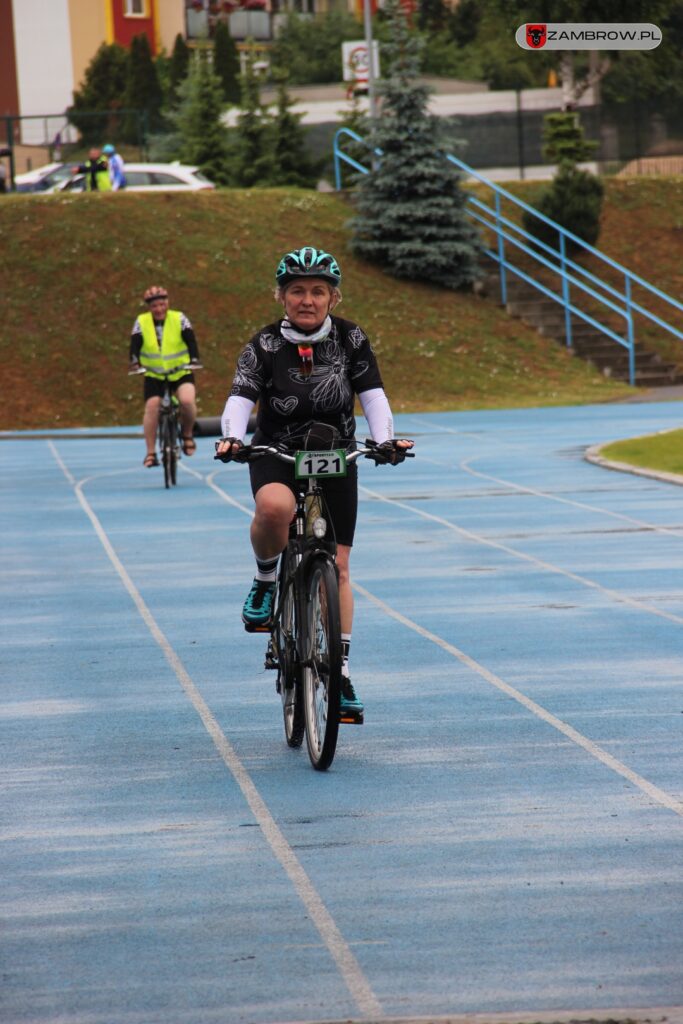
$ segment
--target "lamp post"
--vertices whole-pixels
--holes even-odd
[[[376,114],[375,82],[374,69],[374,57],[372,27],[372,23],[371,0],[363,0],[365,37],[368,59],[368,89],[369,111],[371,122],[375,122]]]

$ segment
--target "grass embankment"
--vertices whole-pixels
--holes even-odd
[[[601,456],[609,460],[625,463],[632,466],[646,468],[683,476],[683,428],[654,435],[643,436],[616,442],[603,446],[600,450]]]
[[[214,193],[41,196],[7,196],[0,203],[0,278],[4,297],[0,345],[6,394],[0,415],[0,429],[137,423],[141,415],[141,387],[126,376],[128,339],[144,287],[158,281],[169,289],[173,307],[185,310],[195,326],[206,370],[199,383],[201,416],[215,416],[221,412],[239,349],[255,329],[279,314],[270,292],[277,258],[290,247],[313,242],[336,253],[344,271],[344,301],[337,311],[365,326],[379,356],[388,393],[395,411],[437,410],[579,404],[615,400],[630,389],[606,379],[558,345],[505,314],[493,301],[396,280],[350,255],[347,224],[352,209],[343,197],[290,190],[221,190]],[[647,215],[656,210],[661,252],[647,249],[645,274],[675,294],[681,294],[681,239],[660,225],[667,207],[679,234],[683,223],[683,182],[609,183],[605,217],[608,252],[627,261],[632,224],[645,245],[659,238],[648,226]],[[678,259],[669,252],[674,236],[678,246]]]

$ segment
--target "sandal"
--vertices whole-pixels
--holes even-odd
[[[183,453],[187,456],[192,456],[196,450],[197,446],[195,441],[192,436],[186,436],[182,435],[182,445]]]
[[[154,467],[159,465],[159,461],[155,452],[149,452],[145,457],[143,464],[144,467],[149,468]]]

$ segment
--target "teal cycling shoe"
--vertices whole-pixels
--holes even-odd
[[[242,619],[248,631],[261,630],[267,629],[271,621],[276,584],[275,582],[265,581],[254,579],[251,589],[243,606]]]
[[[358,697],[351,682],[349,677],[342,676],[341,686],[340,707],[340,722],[356,724],[362,724],[364,719],[364,706],[362,702]]]

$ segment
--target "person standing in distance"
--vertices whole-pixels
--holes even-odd
[[[111,191],[111,185],[106,158],[102,154],[99,148],[94,147],[89,150],[88,161],[72,169],[72,175],[80,173],[85,175],[85,185],[86,191],[97,191],[102,192]]]
[[[125,188],[126,184],[125,167],[123,159],[112,144],[106,144],[103,148],[102,152],[107,159],[109,176],[112,190],[117,191]]]
[[[134,323],[129,347],[130,373],[145,367],[143,429],[147,451],[143,464],[147,468],[159,465],[155,449],[161,399],[164,393],[164,377],[157,371],[171,371],[169,382],[178,399],[180,416],[183,453],[189,457],[197,450],[193,432],[196,415],[196,396],[193,369],[201,369],[198,347],[192,325],[183,312],[169,308],[168,293],[164,287],[155,284],[146,290],[143,297],[148,310],[139,315]]]
[[[381,445],[387,464],[402,462],[414,441],[393,438],[393,418],[373,349],[361,326],[331,314],[341,299],[341,270],[333,255],[310,245],[284,255],[277,266],[275,300],[282,305],[284,316],[257,331],[242,351],[222,419],[222,438],[216,445],[217,456],[235,455],[242,446],[252,408],[259,401],[254,445],[299,442],[314,421],[337,429],[343,446],[352,451],[356,447],[354,406],[357,395],[373,440]],[[287,544],[289,527],[295,507],[294,468],[269,455],[248,464],[256,509],[250,530],[257,571],[241,615],[247,630],[271,623],[278,557]],[[356,524],[358,499],[357,466],[352,464],[346,477],[323,481],[322,485],[337,541],[343,668],[341,711],[362,721],[364,707],[351,683],[348,664],[353,616],[353,596],[348,568]]]

